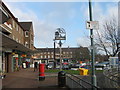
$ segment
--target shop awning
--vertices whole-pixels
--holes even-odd
[[[26,53],[30,52],[31,54],[32,50],[17,42],[6,35],[1,32],[0,31],[0,36],[2,36],[2,41],[0,41],[0,47],[7,48],[14,50],[18,50],[24,52],[28,52]]]

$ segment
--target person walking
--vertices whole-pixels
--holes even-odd
[[[38,63],[36,62],[34,62],[34,71],[37,71],[38,69]]]

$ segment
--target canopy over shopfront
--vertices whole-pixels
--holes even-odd
[[[6,35],[1,33],[0,31],[0,35],[2,36],[2,41],[0,41],[0,48],[1,46],[3,51],[6,50],[11,50],[9,49],[14,50],[18,50],[23,52],[30,53],[32,52],[32,50],[17,42]]]
[[[0,65],[0,69],[1,67],[3,71],[8,72],[13,72],[17,70],[18,70],[19,67],[22,63],[24,61],[27,59],[27,60],[31,58],[31,56],[32,50],[19,43],[12,39],[8,36],[4,34],[1,32],[0,31],[0,36],[2,36],[2,40],[1,38],[2,41],[0,41],[0,51],[2,51],[2,58],[3,56],[2,60],[2,64]]]

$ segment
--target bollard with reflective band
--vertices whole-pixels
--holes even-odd
[[[45,80],[45,73],[44,75],[45,68],[45,64],[39,64],[39,80],[42,81],[40,80]]]

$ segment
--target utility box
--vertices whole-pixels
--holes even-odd
[[[118,57],[109,57],[109,64],[111,68],[114,68],[118,67],[119,63],[119,61]]]
[[[80,68],[79,71],[80,71],[80,75],[88,75],[88,69]]]

